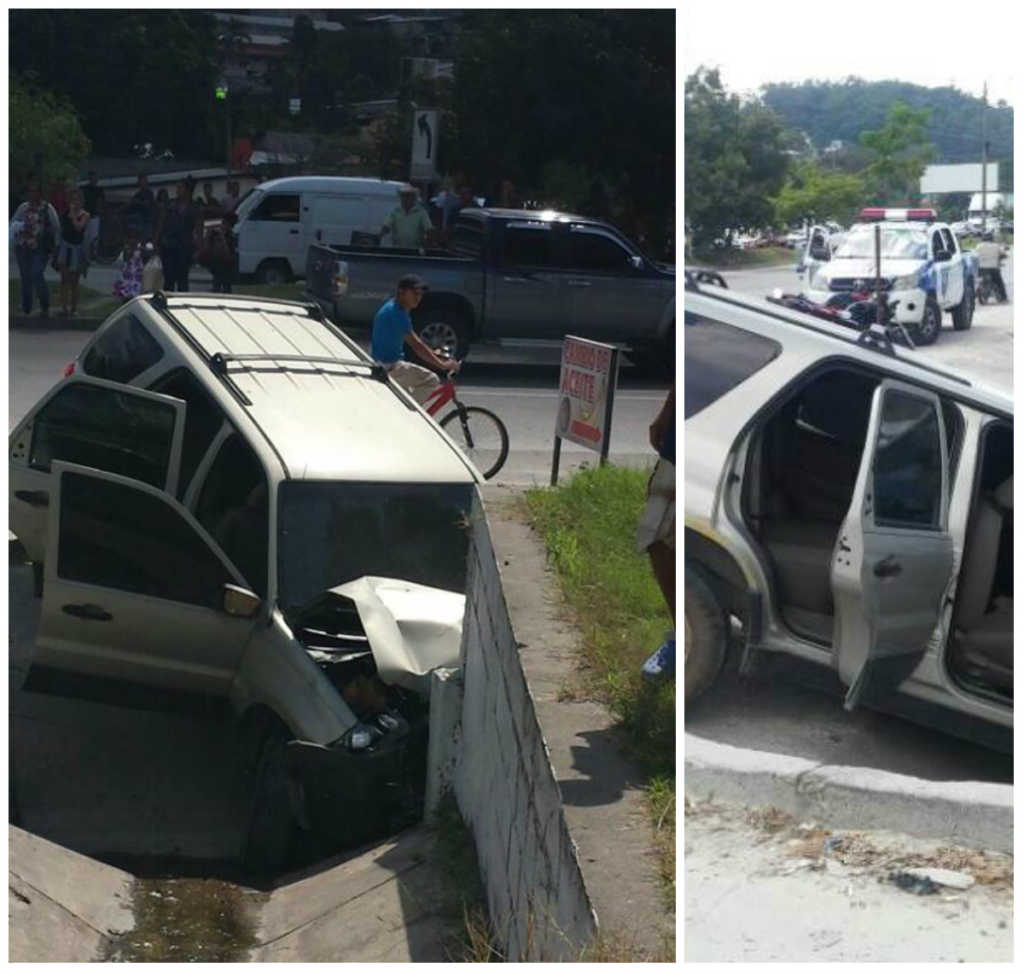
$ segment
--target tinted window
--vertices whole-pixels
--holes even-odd
[[[477,223],[472,224],[465,222],[457,223],[453,231],[450,243],[450,249],[461,256],[479,258],[482,252],[483,244],[483,235],[482,226]]]
[[[573,268],[595,271],[611,271],[624,272],[628,267],[628,254],[619,244],[604,236],[591,233],[573,233],[570,238],[571,250],[571,264]]]
[[[552,232],[546,229],[516,228],[506,227],[504,235],[504,266],[550,266],[554,264],[552,248]]]
[[[255,592],[262,596],[266,595],[269,521],[268,491],[265,473],[256,455],[248,444],[237,434],[232,434],[222,445],[212,464],[201,489],[196,510],[196,518],[212,535]]]
[[[258,221],[271,221],[300,222],[300,198],[298,194],[274,194],[266,195],[247,219]]]
[[[133,487],[68,472],[62,476],[58,575],[62,578],[174,601],[216,608],[222,604],[222,587],[234,579],[194,528],[164,501]]]
[[[134,315],[125,315],[118,319],[102,332],[87,353],[83,362],[84,371],[91,376],[123,383],[127,383],[159,361],[163,356],[162,348],[145,327]]]
[[[190,372],[184,369],[178,369],[155,384],[153,390],[186,401],[185,423],[178,489],[178,498],[183,497],[194,473],[225,418],[221,409]]]
[[[40,411],[34,422],[29,464],[32,468],[49,471],[52,460],[61,460],[127,476],[160,487],[165,485],[171,450],[175,411],[171,405],[142,398],[135,394],[102,388],[80,383],[72,383],[63,388]]]
[[[937,413],[931,402],[896,390],[888,390],[884,399],[874,461],[874,517],[876,524],[895,527],[938,528],[941,508],[941,444]]]
[[[686,312],[684,337],[685,357],[685,419],[704,409],[762,368],[781,352],[781,344],[769,339],[690,312]]]

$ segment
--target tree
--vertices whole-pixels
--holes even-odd
[[[819,222],[830,220],[845,224],[851,222],[864,202],[864,184],[858,176],[838,171],[826,171],[818,163],[806,162],[797,165],[792,168],[782,189],[772,200],[779,224],[785,225],[808,221]]]
[[[738,230],[765,226],[773,221],[774,211],[770,198],[782,189],[788,161],[783,149],[783,128],[777,116],[756,101],[742,104],[737,96],[726,94],[717,71],[701,67],[687,79],[685,87],[685,159],[686,220],[696,247],[706,247]]]
[[[55,181],[77,181],[79,170],[92,149],[78,117],[66,99],[17,77],[10,78],[9,104],[9,127],[10,149],[9,190],[11,200],[19,201],[29,178],[39,178],[45,184]]]
[[[862,174],[866,185],[876,196],[875,202],[881,205],[911,202],[913,197],[919,194],[920,177],[934,153],[934,146],[928,141],[927,128],[929,109],[916,110],[901,102],[895,102],[890,106],[884,126],[879,129],[861,132],[859,142],[873,154],[872,160]]]

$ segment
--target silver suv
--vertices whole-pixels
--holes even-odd
[[[855,333],[759,299],[743,296],[687,275],[685,298],[686,576],[685,586],[686,698],[691,701],[711,685],[724,664],[731,626],[742,625],[741,674],[764,652],[795,656],[833,671],[849,708],[866,704],[996,746],[1012,746],[1013,647],[1012,552],[1013,407],[1008,397],[929,366],[914,351],[896,351],[882,332]]]
[[[30,682],[112,680],[226,697],[240,718],[257,777],[250,845],[253,861],[280,859],[292,820],[358,838],[363,825],[385,819],[381,793],[399,794],[409,749],[421,750],[425,736],[424,673],[439,661],[414,644],[399,646],[369,639],[360,618],[366,601],[407,621],[433,599],[449,621],[456,665],[460,619],[451,603],[464,592],[468,518],[479,474],[455,445],[349,338],[309,305],[222,295],[153,295],[135,299],[105,322],[56,384],[10,434],[10,525],[35,567],[41,614]],[[438,645],[437,618],[429,617],[433,643]]]

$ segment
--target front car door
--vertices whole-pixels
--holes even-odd
[[[287,261],[293,273],[300,274],[304,272],[306,251],[305,238],[303,231],[300,194],[275,192],[266,193],[257,205],[246,215],[239,228],[239,269],[241,273],[257,272],[266,261]]]
[[[128,476],[174,493],[179,474],[186,403],[179,399],[75,373],[54,387],[14,430],[9,440],[10,495],[9,499],[10,525],[31,560],[40,564],[44,559],[54,461],[64,461]]]
[[[948,451],[939,398],[932,393],[887,379],[875,390],[865,447],[849,511],[843,523],[832,555],[831,582],[834,604],[833,650],[839,677],[848,688],[845,703],[847,710],[869,695],[873,700],[893,693],[924,656],[950,586],[953,566],[953,542],[948,527]]]
[[[797,265],[797,275],[803,279],[805,287],[810,287],[814,269],[829,261],[831,253],[830,234],[827,228],[815,225],[810,228],[806,244]]]
[[[550,221],[533,220],[507,223],[503,228],[503,242],[500,266],[487,269],[487,288],[488,296],[486,331],[494,337],[544,338],[561,340],[570,330],[565,281],[567,274],[562,255],[561,235]]]
[[[157,488],[128,478],[64,463],[55,463],[41,618],[33,664],[42,667],[174,689],[223,694],[228,692],[246,645],[258,621],[229,615],[223,609],[225,584],[248,587],[211,537],[181,504]]]

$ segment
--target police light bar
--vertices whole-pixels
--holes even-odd
[[[930,208],[893,209],[881,207],[866,207],[861,210],[860,220],[865,222],[886,221],[921,221],[930,222],[937,219],[937,214],[935,210]]]

